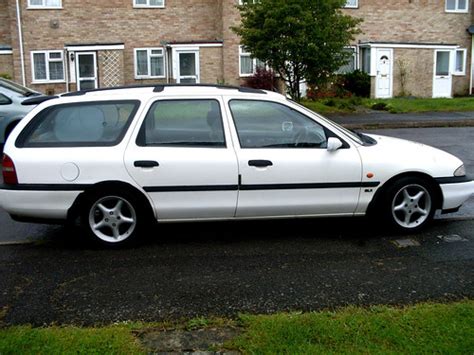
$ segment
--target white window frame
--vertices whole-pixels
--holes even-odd
[[[62,0],[59,0],[59,6],[48,6],[44,5],[45,0],[41,0],[43,1],[43,5],[35,5],[31,4],[31,0],[28,0],[27,10],[28,9],[62,9]]]
[[[459,9],[459,0],[455,0],[455,9],[453,10],[448,10],[448,0],[445,0],[445,12],[452,13],[468,13],[469,11],[469,4],[470,0],[466,0],[466,8],[464,9]]]
[[[244,51],[244,46],[240,45],[239,48],[239,77],[249,77],[253,76],[256,72],[257,66],[257,59],[252,57],[251,53],[249,52]],[[241,67],[242,61],[242,56],[247,56],[251,58],[252,60],[252,73],[242,73],[242,65]]]
[[[247,0],[248,3],[255,3],[259,0]],[[239,5],[243,5],[244,4],[243,0],[239,0]]]
[[[349,3],[349,0],[347,0],[345,6],[344,4],[343,8],[350,8],[355,9],[359,7],[359,1],[357,0],[355,0],[355,5],[351,5],[347,3]]]
[[[166,78],[166,61],[165,48],[161,47],[155,47],[151,48],[134,48],[134,73],[135,79],[139,80],[146,79],[161,79]],[[138,69],[137,52],[139,51],[147,51],[147,59],[148,75],[138,75]],[[163,75],[159,76],[151,76],[151,57],[163,57]],[[155,50],[159,50],[163,53],[160,55],[151,53]]]
[[[48,50],[44,51],[31,51],[31,57],[30,55],[31,60],[32,76],[32,84],[53,83],[64,83],[66,74],[65,71],[64,52],[61,50]],[[34,58],[34,54],[45,54],[45,59],[46,79],[36,79],[35,76]],[[63,70],[63,78],[56,80],[50,80],[49,63],[52,62],[61,62]],[[50,56],[51,53],[60,53],[62,57],[55,59],[57,58],[51,59]]]
[[[467,55],[467,49],[461,48],[460,49],[456,49],[454,53],[454,58],[453,62],[454,64],[453,75],[459,76],[463,76],[466,75],[466,71]],[[462,69],[461,71],[457,71],[457,54],[458,52],[462,52],[463,54],[463,60]]]
[[[163,1],[163,4],[161,5],[152,5],[150,4],[150,0],[146,0],[146,4],[137,4],[137,0],[133,0],[133,7],[136,8],[165,8],[165,0],[161,0]]]

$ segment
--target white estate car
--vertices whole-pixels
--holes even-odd
[[[338,216],[360,216],[371,213],[381,216],[394,226],[406,231],[418,230],[430,221],[436,209],[454,211],[474,193],[474,182],[467,179],[463,162],[450,154],[422,144],[376,135],[354,133],[275,93],[252,89],[205,85],[187,86],[159,85],[154,87],[103,89],[66,94],[42,102],[19,123],[6,143],[3,164],[4,183],[0,188],[0,204],[15,220],[79,220],[93,239],[108,245],[124,244],[134,239],[147,221],[155,219],[161,222],[268,218]]]

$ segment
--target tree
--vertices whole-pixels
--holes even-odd
[[[361,20],[342,13],[341,9],[347,0],[262,0],[258,1],[245,1],[239,8],[242,20],[241,25],[232,29],[241,37],[241,44],[257,58],[267,63],[287,83],[289,94],[295,99],[299,101],[301,97],[299,85],[303,78],[311,85],[319,86],[325,83],[332,74],[341,66],[347,62],[349,55],[344,49],[359,31],[357,27]]]

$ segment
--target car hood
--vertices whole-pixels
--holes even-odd
[[[365,166],[371,165],[373,168],[382,166],[395,173],[395,171],[403,172],[408,171],[416,171],[426,173],[434,177],[444,177],[453,176],[454,171],[464,163],[461,160],[453,155],[442,150],[420,143],[397,138],[374,134],[367,134],[378,143],[372,146],[366,146],[359,150]]]

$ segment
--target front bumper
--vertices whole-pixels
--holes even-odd
[[[443,203],[442,210],[449,210],[458,208],[472,196],[474,195],[474,181],[463,181],[465,182],[440,183],[440,187],[443,195]]]

